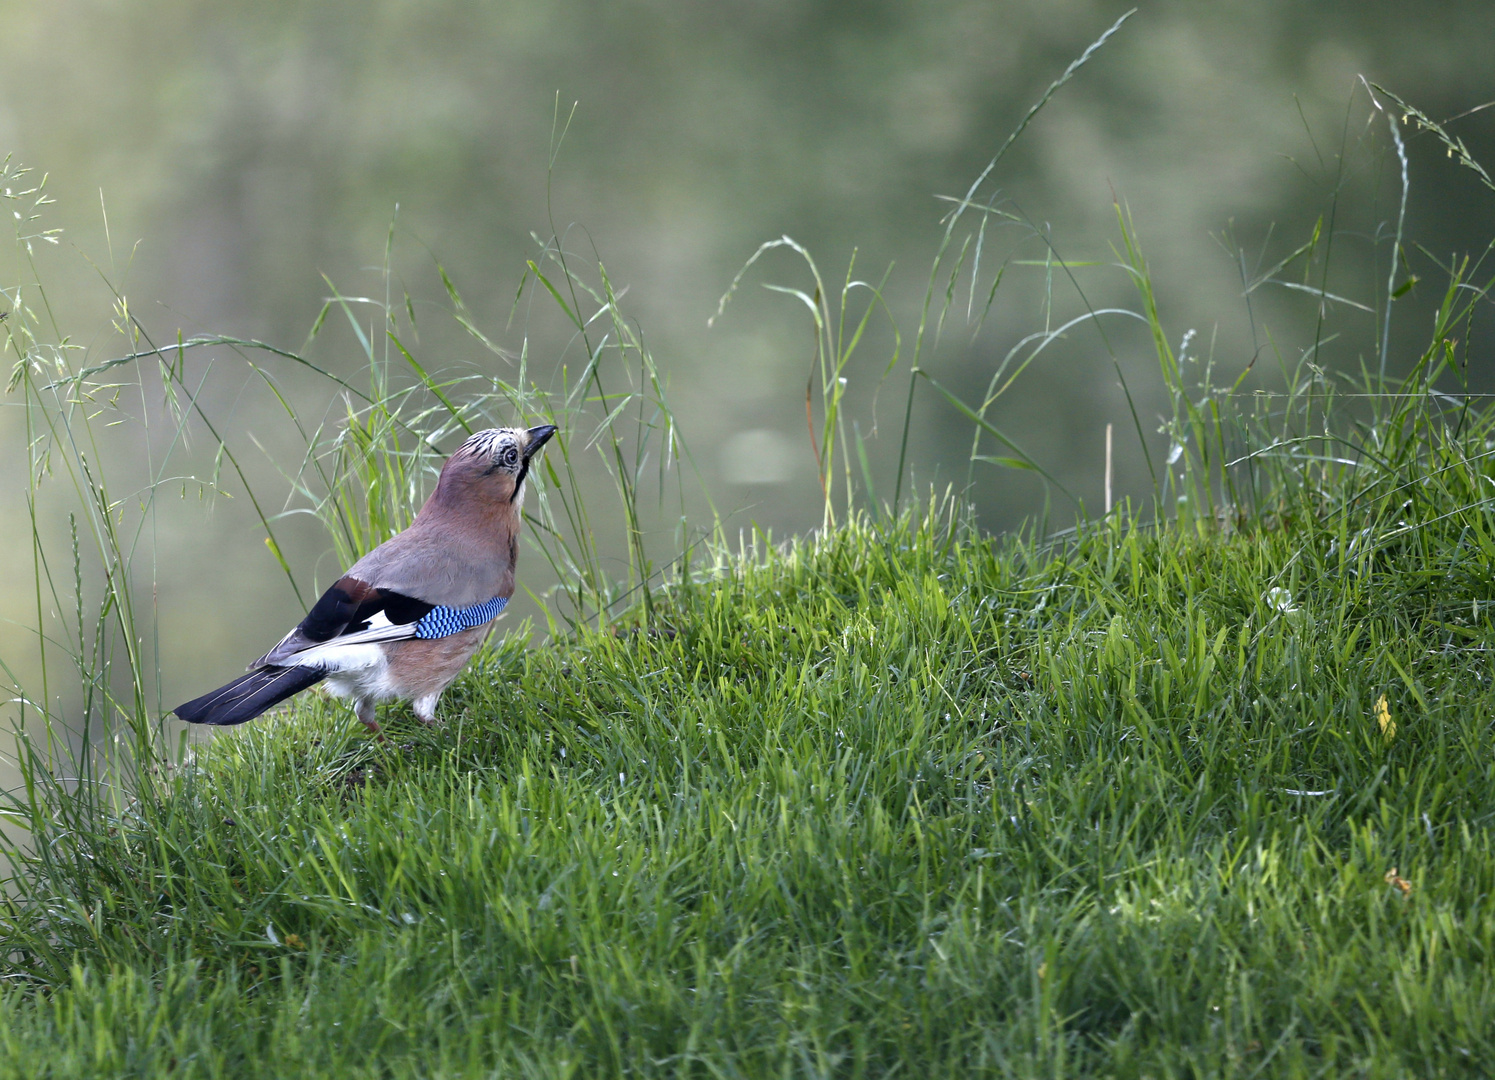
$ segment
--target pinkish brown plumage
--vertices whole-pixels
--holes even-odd
[[[436,487],[410,526],[357,561],[319,600],[303,621],[238,679],[172,711],[189,722],[225,725],[245,722],[302,689],[324,680],[332,693],[352,699],[358,719],[377,734],[374,708],[380,700],[410,699],[420,720],[434,724],[435,703],[485,640],[493,619],[512,595],[525,481],[532,458],[556,430],[551,424],[528,429],[491,429],[473,434],[445,463]]]

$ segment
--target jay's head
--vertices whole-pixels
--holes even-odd
[[[530,428],[499,428],[480,431],[469,437],[448,460],[442,470],[437,490],[442,496],[493,504],[508,504],[516,510],[522,501],[524,484],[533,458],[557,430],[554,425],[545,424]]]

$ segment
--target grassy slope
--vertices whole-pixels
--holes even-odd
[[[400,713],[390,746],[367,743],[344,711],[320,702],[226,735],[201,765],[49,885],[72,896],[10,912],[15,958],[48,987],[18,979],[0,1011],[0,1075],[485,1075],[883,1075],[902,1062],[904,1075],[1477,1075],[1495,1059],[1495,870],[1488,522],[1482,512],[1414,500],[1400,520],[1300,513],[1234,537],[1113,525],[1057,550],[924,528],[885,535],[860,527],[732,571],[669,601],[677,635],[600,635],[532,652],[507,643],[483,659],[444,704],[447,728],[428,734]],[[1388,741],[1374,715],[1383,693],[1397,733]]]

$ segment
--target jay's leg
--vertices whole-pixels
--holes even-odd
[[[360,699],[356,702],[355,711],[358,720],[368,729],[370,733],[378,737],[382,741],[383,737],[380,726],[375,719],[375,701],[371,699]]]
[[[437,724],[435,709],[440,696],[440,692],[416,698],[413,702],[414,711],[418,719],[427,727],[431,727]]]

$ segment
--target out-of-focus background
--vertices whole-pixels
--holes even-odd
[[[850,403],[884,479],[896,461],[913,335],[949,195],[961,195],[1053,79],[1129,7],[1113,0],[738,3],[420,0],[302,4],[269,0],[3,0],[0,4],[0,152],[48,174],[44,226],[63,228],[60,245],[33,245],[56,320],[86,365],[121,351],[109,279],[157,342],[212,331],[300,349],[332,284],[348,295],[382,295],[386,238],[394,227],[391,282],[413,300],[421,362],[438,371],[518,372],[452,323],[437,260],[460,290],[476,325],[549,384],[582,360],[560,321],[525,303],[509,319],[526,261],[554,226],[582,263],[600,257],[661,369],[700,477],[732,531],[758,524],[782,538],[818,526],[822,508],[804,418],[812,334],[802,305],[760,284],[806,285],[802,264],[782,251],[766,256],[710,330],[718,299],[760,242],[788,234],[811,250],[828,280],[839,281],[855,248],[859,276],[877,279],[893,263],[885,297],[902,333],[902,367],[881,382],[894,340],[880,314],[850,378]],[[1306,240],[1319,216],[1337,248],[1328,290],[1368,304],[1384,281],[1400,191],[1394,148],[1360,74],[1443,120],[1495,98],[1495,6],[1485,1],[1149,1],[1037,117],[981,190],[1027,224],[992,227],[979,294],[959,299],[928,364],[956,393],[979,401],[995,364],[1024,336],[1084,309],[1066,275],[1035,265],[1048,257],[1114,263],[1117,199],[1128,207],[1154,274],[1164,322],[1230,381],[1256,356],[1263,388],[1314,339],[1321,306],[1306,292],[1242,286]],[[164,705],[229,678],[302,614],[241,498],[200,502],[194,493],[153,523]],[[1104,340],[1083,325],[1041,356],[990,416],[1094,512],[1101,500],[1104,425],[1117,425],[1117,496],[1152,490],[1112,357],[1130,379],[1145,435],[1157,447],[1162,399],[1145,327],[1115,324]],[[1495,200],[1434,141],[1409,129],[1408,255],[1423,272],[1492,235]],[[284,414],[233,358],[193,354],[196,376],[220,365],[204,401],[252,458],[247,467],[294,510],[276,467],[296,468]],[[0,656],[26,651],[35,610],[19,419],[0,411],[8,463],[0,477],[0,554],[12,568],[0,593]],[[965,480],[971,428],[945,402],[923,389],[914,410],[911,462],[919,488]],[[1036,475],[982,465],[972,494],[987,528],[1009,528],[1046,506]],[[1380,314],[1332,304],[1336,324],[1323,361],[1347,368],[1371,361]],[[307,595],[336,576],[322,531],[290,520],[288,554]],[[351,329],[330,322],[308,351],[332,370],[355,371],[363,361]],[[1091,305],[1136,304],[1124,275],[1100,265],[1074,271]],[[1475,157],[1495,162],[1495,108],[1453,122]],[[1398,307],[1392,341],[1422,342],[1435,286]],[[981,334],[965,322],[1002,259],[1012,260]],[[19,247],[0,256],[6,286],[31,280]],[[578,104],[549,174],[558,105],[562,122]],[[1472,378],[1490,382],[1487,349],[1473,350]],[[1050,520],[1067,525],[1074,508],[1054,501]]]

